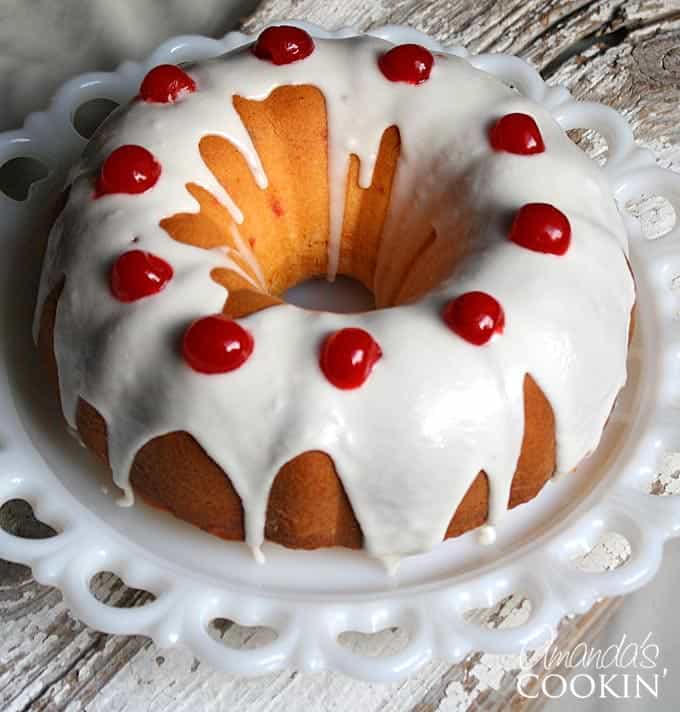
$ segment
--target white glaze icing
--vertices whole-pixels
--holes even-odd
[[[485,470],[490,480],[489,524],[496,523],[505,510],[523,436],[523,378],[529,372],[550,400],[556,419],[558,472],[572,469],[595,448],[626,375],[627,337],[635,287],[628,269],[626,234],[604,174],[568,139],[547,112],[459,58],[437,55],[430,79],[418,86],[388,82],[375,61],[391,45],[376,38],[317,40],[315,52],[303,61],[275,68],[244,50],[189,68],[199,90],[174,105],[131,104],[108,121],[89,146],[73,176],[69,202],[51,232],[36,313],[36,334],[45,297],[67,276],[56,315],[55,346],[64,416],[73,428],[79,397],[91,403],[108,422],[110,460],[116,484],[130,495],[129,470],[137,450],[154,437],[173,431],[188,431],[229,476],[244,505],[247,542],[257,551],[262,541],[269,488],[280,466],[306,450],[323,450],[332,457],[361,527],[367,551],[386,560],[429,549],[441,541],[452,515],[478,471]],[[290,305],[264,310],[242,320],[255,338],[255,352],[242,368],[224,375],[205,376],[188,369],[177,349],[180,333],[196,318],[222,310],[226,291],[208,276],[214,267],[235,266],[227,249],[203,250],[173,241],[158,224],[163,217],[199,209],[184,185],[195,182],[214,194],[240,223],[242,214],[200,158],[198,142],[206,134],[224,135],[241,150],[261,188],[268,184],[260,160],[231,102],[233,94],[260,100],[283,84],[311,84],[323,91],[328,111],[331,234],[329,242],[329,277],[337,268],[346,171],[350,152],[360,157],[360,185],[369,186],[383,130],[395,124],[400,128],[402,150],[375,274],[378,297],[391,254],[407,244],[410,227],[425,211],[441,239],[453,239],[462,214],[476,217],[475,248],[450,277],[415,304],[351,315],[306,311]],[[363,327],[380,343],[384,355],[362,388],[341,392],[329,384],[318,367],[319,345],[328,333],[346,326]],[[94,179],[107,154],[124,143],[148,147],[163,166],[159,183],[145,194],[91,200]],[[562,258],[520,248],[506,239],[508,217],[526,202],[551,202],[570,217],[572,246]],[[106,276],[116,256],[133,247],[152,252],[172,264],[176,275],[159,295],[131,304],[118,303],[110,294]],[[439,314],[445,301],[471,289],[489,292],[504,306],[506,330],[482,348],[467,343],[445,328]],[[529,158],[490,151],[486,134],[490,121],[515,110],[534,116],[546,143],[546,152]],[[243,257],[252,259],[241,239]]]

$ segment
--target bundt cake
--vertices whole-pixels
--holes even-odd
[[[318,40],[296,26],[269,27],[251,45],[193,66],[158,66],[145,77],[136,99],[113,115],[97,132],[70,178],[65,204],[50,234],[36,313],[35,338],[58,386],[64,417],[108,468],[131,504],[133,495],[221,538],[246,541],[257,552],[265,539],[293,548],[351,546],[385,559],[425,551],[445,539],[499,519],[506,510],[533,498],[555,471],[571,471],[596,447],[624,380],[635,289],[627,258],[627,236],[604,173],[569,140],[547,110],[460,58],[368,36]],[[285,302],[286,290],[312,277],[352,276],[374,293],[376,310],[347,314],[308,310]]]

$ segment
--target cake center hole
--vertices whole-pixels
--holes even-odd
[[[333,283],[321,278],[309,279],[285,291],[283,297],[286,302],[307,309],[339,313],[350,313],[370,311],[375,309],[375,301],[372,292],[357,280],[340,274]]]

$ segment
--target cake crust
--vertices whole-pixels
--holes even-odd
[[[137,454],[132,465],[130,481],[136,495],[149,505],[164,511],[225,540],[245,541],[244,516],[241,501],[229,478],[206,453],[193,436],[185,432],[174,432],[151,440]],[[361,529],[331,458],[321,451],[309,451],[299,455],[281,468],[270,490],[265,529],[266,539],[290,548],[311,549],[335,546],[360,549],[363,541]],[[527,375],[524,382],[525,431],[520,456],[512,482],[508,508],[513,508],[534,498],[553,474],[555,467],[555,445],[554,416],[548,400],[531,376]],[[451,518],[444,538],[452,538],[485,524],[488,514],[489,482],[485,472],[479,472]],[[93,406],[81,399],[77,410],[77,428],[83,442],[108,468],[107,428],[105,421]],[[56,313],[61,286],[50,295],[44,306],[38,343],[42,358],[56,387],[58,376],[53,344]]]
[[[308,54],[275,67],[251,48],[174,71],[186,89],[171,96],[162,91],[163,72],[150,71],[140,95],[94,138],[73,176],[71,197],[49,240],[34,327],[37,341],[61,394],[64,416],[124,491],[226,540],[244,540],[255,549],[266,539],[294,548],[361,547],[383,560],[428,550],[440,540],[501,519],[505,510],[534,498],[555,470],[570,471],[596,447],[626,373],[624,348],[635,289],[626,266],[626,233],[607,181],[567,137],[548,111],[460,59],[418,48],[434,70],[416,78],[402,73],[414,50],[369,37],[338,41],[308,38]],[[377,310],[343,315],[286,304],[286,290],[310,278],[351,276],[372,291]],[[384,73],[388,55],[400,71]]]

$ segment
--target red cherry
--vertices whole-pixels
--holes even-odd
[[[305,31],[296,27],[284,25],[266,28],[259,36],[252,48],[253,54],[260,59],[268,61],[276,65],[283,65],[304,59],[314,51],[315,45],[311,36]]]
[[[110,275],[110,288],[115,298],[122,302],[131,302],[160,292],[166,285],[173,275],[173,269],[168,263],[153,254],[139,250],[132,250],[121,255],[113,265]]]
[[[254,346],[254,341],[250,333],[235,321],[222,314],[216,314],[196,320],[184,334],[182,349],[184,358],[191,368],[199,372],[207,374],[217,374],[229,372],[238,368],[246,362],[252,353]]]
[[[368,332],[359,328],[344,328],[327,337],[323,345],[320,358],[320,366],[327,379],[337,388],[345,390],[358,388],[367,380],[375,364],[383,356],[379,345]]]
[[[544,152],[545,148],[541,133],[535,121],[531,116],[521,113],[510,113],[500,118],[490,130],[490,140],[492,148],[497,151],[504,151],[515,154],[524,155],[530,155]]]
[[[540,203],[531,203],[523,206],[516,214],[509,235],[509,239],[521,246],[537,252],[559,255],[565,254],[569,248],[571,237],[571,228],[568,218],[559,210],[550,204]]]
[[[154,103],[173,103],[186,94],[195,92],[197,87],[195,82],[187,73],[177,66],[169,64],[165,64],[156,67],[147,74],[140,87],[140,96],[144,101]]]
[[[449,328],[468,342],[480,346],[488,342],[495,333],[502,333],[505,323],[504,313],[502,307],[493,297],[486,293],[478,291],[473,291],[461,295],[448,303],[443,312],[443,319]]]
[[[121,193],[126,194],[140,194],[152,188],[157,182],[161,174],[161,167],[150,152],[141,146],[131,145],[125,145],[113,151],[103,164],[97,183],[96,190],[97,197],[109,194]]]
[[[385,77],[391,81],[408,83],[416,85],[424,82],[429,78],[434,61],[433,55],[424,47],[416,44],[402,44],[394,47],[380,56],[378,61],[379,67]]]

